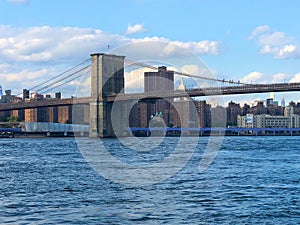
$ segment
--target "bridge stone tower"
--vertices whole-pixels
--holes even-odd
[[[91,86],[90,116],[90,137],[114,137],[116,130],[114,132],[112,125],[112,119],[118,121],[122,122],[123,117],[121,108],[116,115],[116,113],[112,116],[111,114],[113,102],[106,102],[106,96],[110,94],[116,94],[124,92],[124,56],[120,56],[101,53],[91,54],[92,63]],[[119,130],[123,127],[120,125]]]

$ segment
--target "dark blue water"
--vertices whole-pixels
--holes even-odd
[[[129,187],[114,182],[99,175],[83,158],[75,140],[66,138],[32,139],[0,139],[0,224],[300,224],[300,137],[226,137],[217,156],[211,165],[202,173],[198,171],[199,162],[204,151],[208,138],[204,137],[199,140],[197,148],[190,161],[176,174],[170,178],[154,185],[139,187]],[[116,158],[118,154],[126,156],[128,151],[121,147],[115,139],[107,139],[104,144],[111,147],[112,153]],[[169,137],[155,154],[154,158],[165,157],[176,139]],[[137,154],[137,160],[144,160],[149,163],[152,154],[147,152]],[[97,140],[81,139],[86,146],[93,146]],[[186,138],[187,146],[193,139]],[[134,155],[130,155],[130,160],[134,161]]]

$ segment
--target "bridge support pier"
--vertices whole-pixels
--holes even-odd
[[[106,102],[106,95],[113,94],[124,93],[124,56],[120,56],[112,55],[101,53],[91,54],[92,63],[91,86],[90,116],[90,126],[89,137],[115,137],[116,133],[122,132],[123,127],[122,124],[122,107],[118,107],[120,111],[112,116],[112,109],[114,102]],[[112,120],[115,120],[119,122],[119,126],[112,126]],[[116,104],[121,106],[121,103]]]

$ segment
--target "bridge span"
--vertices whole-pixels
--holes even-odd
[[[6,111],[15,110],[28,109],[44,107],[52,107],[61,106],[76,105],[89,104],[89,102],[91,98],[89,97],[86,97],[82,98],[75,98],[55,99],[56,98],[51,99],[33,100],[26,102],[27,101],[20,102],[16,102],[4,103],[0,104],[0,111]]]
[[[250,85],[232,86],[214,87],[210,88],[196,89],[188,89],[185,91],[176,90],[174,91],[160,91],[152,92],[130,93],[127,94],[123,93],[117,95],[115,94],[106,95],[103,100],[107,102],[137,100],[144,99],[171,98],[177,98],[191,96],[189,97],[206,96],[231,95],[236,94],[266,93],[267,92],[281,92],[300,91],[300,83],[277,83],[275,84],[256,84]],[[25,109],[44,107],[51,107],[60,106],[89,104],[93,99],[90,97],[83,97],[79,98],[52,99],[35,100],[27,102],[9,103],[0,104],[0,111],[16,110]]]
[[[125,87],[124,68],[125,56],[112,55],[103,53],[95,53],[91,55],[91,65],[83,68],[88,68],[91,73],[91,93],[89,97],[80,98],[52,99],[48,99],[24,101],[16,103],[10,103],[0,104],[0,111],[5,111],[46,107],[66,106],[75,105],[89,105],[89,133],[90,137],[113,137],[117,134],[124,131],[125,128],[128,127],[126,118],[127,109],[121,104],[114,104],[114,102],[118,102],[126,104],[132,104],[132,101],[147,99],[172,98],[204,96],[214,96],[240,94],[260,93],[269,92],[283,92],[300,91],[300,83],[287,83],[265,84],[253,84],[247,85],[239,83],[235,83],[231,82],[231,86],[210,87],[206,88],[189,89],[181,91],[180,90],[162,91],[135,93],[123,93]],[[111,121],[119,121],[115,124]],[[63,80],[63,77],[57,81]],[[111,113],[114,108],[114,114]]]
[[[192,89],[188,89],[185,91],[176,90],[174,91],[160,91],[150,92],[136,93],[112,95],[107,95],[106,98],[107,102],[120,101],[134,100],[145,99],[170,98],[175,98],[186,97],[187,95],[191,97],[204,96],[213,96],[224,95],[243,94],[260,93],[271,92],[275,92],[296,91],[300,91],[300,83],[276,83],[274,84],[255,84],[251,85],[231,86],[216,87]]]

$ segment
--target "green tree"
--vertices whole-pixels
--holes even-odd
[[[10,115],[7,119],[8,122],[19,122],[19,117],[18,116]]]

